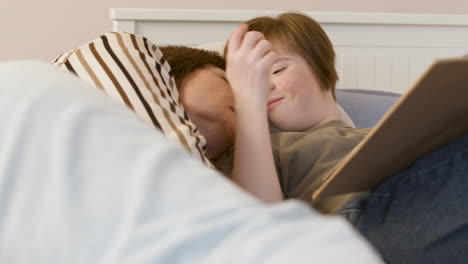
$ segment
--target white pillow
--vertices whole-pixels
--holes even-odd
[[[203,49],[206,50],[215,51],[222,55],[223,55],[226,42],[224,41],[221,41],[217,42],[213,42],[195,46],[192,47]],[[348,115],[341,106],[337,103],[338,112],[339,114],[339,118],[344,121],[345,124],[351,127],[355,127],[354,123]]]

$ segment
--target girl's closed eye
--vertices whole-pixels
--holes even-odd
[[[273,70],[273,75],[277,74],[285,70],[286,68],[287,67],[282,67],[278,69],[274,71]]]

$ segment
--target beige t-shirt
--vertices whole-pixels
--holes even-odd
[[[271,139],[275,163],[283,194],[286,199],[295,198],[305,201],[314,207],[319,208],[323,211],[334,211],[350,198],[350,195],[344,195],[321,201],[312,201],[312,192],[320,185],[321,180],[329,174],[337,165],[369,132],[370,128],[354,128],[350,127],[340,120],[335,120],[302,132],[286,132],[276,131],[271,134]],[[232,170],[233,158],[233,149],[227,152],[225,157],[215,164],[218,169],[224,174],[229,176]]]
[[[345,195],[321,201],[312,201],[312,194],[319,186],[322,181],[338,164],[369,132],[370,128],[352,128],[348,126],[341,120],[335,120],[325,124],[315,127],[304,132],[278,132],[271,135],[272,144],[276,168],[282,189],[285,198],[295,198],[303,200],[307,202],[315,208],[319,208],[323,211],[334,211],[350,198],[350,195]]]

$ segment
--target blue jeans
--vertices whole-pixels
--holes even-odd
[[[342,208],[341,213],[375,246],[387,263],[468,263],[468,134],[465,135],[422,157],[411,166],[389,178],[370,193],[364,193],[349,202]]]

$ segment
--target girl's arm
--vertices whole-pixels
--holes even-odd
[[[247,32],[247,25],[241,25],[233,31],[228,44],[227,57],[227,77],[234,93],[237,122],[235,151],[234,156],[233,180],[244,189],[266,202],[274,202],[282,200],[282,194],[274,163],[267,116],[267,103],[270,86],[270,78],[272,65],[278,58],[271,45],[260,32]]]

